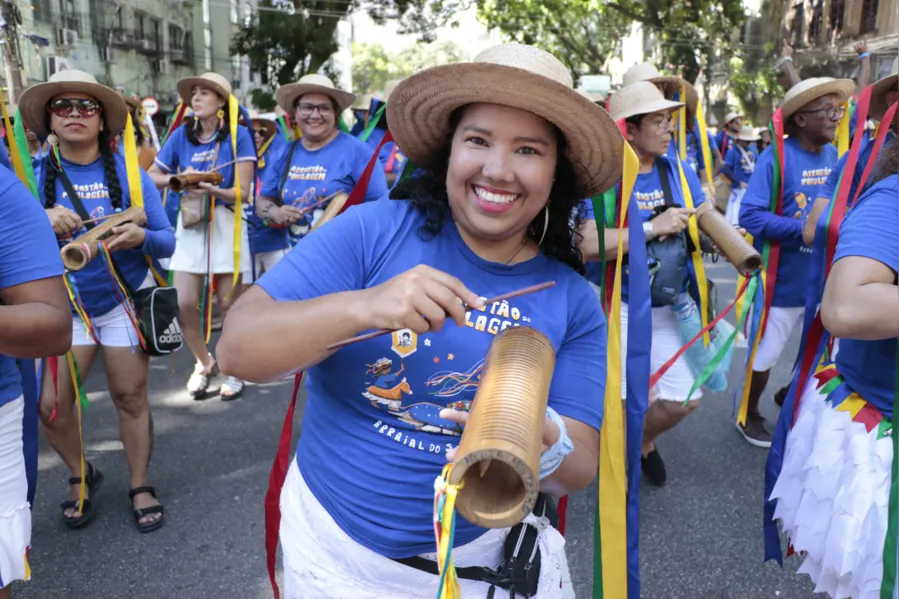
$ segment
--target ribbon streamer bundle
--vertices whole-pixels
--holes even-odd
[[[78,271],[86,267],[90,261],[99,255],[98,244],[104,239],[110,236],[113,228],[129,223],[133,223],[143,227],[146,223],[146,215],[143,207],[133,206],[119,213],[111,216],[103,223],[63,247],[60,252],[64,266],[71,271]]]

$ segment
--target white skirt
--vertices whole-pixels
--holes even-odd
[[[27,498],[28,486],[22,439],[23,431],[24,397],[19,398],[0,407],[0,589],[17,580],[27,580],[27,561],[26,554],[31,538],[31,510]]]
[[[869,432],[864,424],[853,421],[846,402],[836,410],[816,388],[817,380],[811,379],[803,394],[798,418],[787,439],[783,466],[771,496],[776,502],[775,517],[781,521],[795,551],[806,553],[799,572],[808,574],[816,584],[815,593],[826,593],[835,599],[879,599],[883,572],[883,552],[887,529],[891,466],[893,457],[891,437],[878,438],[879,428],[875,427]]]
[[[202,223],[189,229],[184,228],[179,213],[176,231],[176,247],[169,266],[171,271],[199,274],[207,274],[207,251],[206,228]],[[234,272],[233,246],[234,228],[234,212],[225,206],[217,205],[214,210],[212,238],[212,249],[211,272],[215,274],[230,274]],[[240,272],[251,272],[251,260],[246,223],[241,221],[241,241]]]
[[[284,599],[434,599],[439,585],[438,577],[383,557],[355,542],[338,526],[308,488],[294,459],[291,465],[280,498],[281,513],[280,536],[284,566]],[[546,519],[538,519],[532,514],[526,519],[541,530],[538,537],[541,554],[541,569],[536,599],[562,599],[561,580],[565,565],[564,540],[558,531],[550,526]],[[503,544],[509,529],[493,529],[472,542],[454,549],[452,554],[455,567],[483,566],[495,569],[500,565]],[[462,598],[479,599],[487,596],[490,585],[486,583],[459,579]],[[509,597],[508,592],[497,588],[497,597]],[[424,554],[424,558],[436,561],[436,554]]]

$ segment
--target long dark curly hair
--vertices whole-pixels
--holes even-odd
[[[544,236],[544,210],[540,211],[528,227],[528,234],[535,243],[542,241],[541,248],[543,253],[568,265],[580,274],[584,274],[585,268],[578,245],[582,238],[578,232],[586,215],[586,209],[580,204],[584,194],[577,184],[573,165],[564,155],[566,144],[564,136],[556,127],[552,126],[557,141],[558,157],[555,174],[555,180],[549,195],[549,226]],[[420,236],[424,239],[432,238],[440,232],[447,218],[451,216],[446,184],[453,136],[449,135],[443,146],[436,151],[429,165],[417,165],[423,170],[422,174],[399,183],[391,193],[390,198],[408,200],[425,216],[425,222],[419,230]],[[462,107],[453,112],[450,120],[452,132],[456,128],[466,107]]]
[[[105,180],[113,209],[118,210],[122,209],[123,195],[123,190],[117,173],[115,157],[111,145],[111,140],[108,132],[105,128],[98,134],[98,145],[100,154],[103,160]],[[56,201],[56,191],[57,169],[51,156],[47,156],[43,160],[44,183],[43,192],[45,208],[52,208]]]

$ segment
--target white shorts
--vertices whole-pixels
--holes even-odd
[[[180,212],[176,230],[176,248],[169,266],[171,271],[199,274],[207,274],[207,246],[205,227],[202,223],[190,229],[183,228]],[[224,206],[216,206],[214,210],[212,248],[211,272],[215,274],[230,274],[235,272],[233,254],[234,222],[234,212]],[[251,270],[250,253],[246,223],[242,221],[240,272],[245,273]]]
[[[768,320],[764,335],[759,342],[753,366],[753,372],[764,372],[770,370],[778,361],[794,329],[802,322],[804,315],[804,307],[771,307],[768,313]]]
[[[652,328],[652,344],[650,356],[650,374],[654,373],[682,348],[682,344],[679,333],[676,315],[670,306],[651,308]],[[682,354],[660,379],[651,394],[662,400],[682,402],[686,401],[695,379],[688,365],[686,357]],[[627,355],[628,305],[622,302],[621,313],[621,345],[622,357]],[[626,399],[626,363],[622,360],[622,399]],[[697,389],[689,399],[693,400],[702,398],[702,389]]]
[[[729,223],[733,225],[738,225],[740,208],[742,199],[747,189],[743,188],[741,189],[734,189],[731,191],[725,213],[726,218]]]
[[[375,553],[352,540],[336,523],[306,485],[295,460],[292,460],[280,498],[281,513],[280,537],[284,566],[284,599],[434,599],[440,579],[436,576],[399,563]],[[564,540],[556,529],[531,515],[527,518],[541,528],[538,538],[541,554],[541,569],[536,599],[562,599],[561,582],[565,564]],[[453,560],[456,567],[482,566],[496,569],[501,561],[502,546],[509,529],[492,529],[471,543],[453,549]],[[486,597],[490,586],[483,582],[459,579],[462,597]],[[496,596],[508,598],[508,592],[500,591]],[[431,554],[421,556],[433,560],[436,556]]]
[[[26,555],[31,539],[31,510],[27,499],[28,489],[23,443],[24,398],[20,397],[0,407],[0,589],[17,580],[26,580]]]
[[[271,270],[281,259],[287,255],[288,249],[281,249],[273,251],[254,254],[255,272],[256,276],[253,282],[257,281],[261,277],[263,273]],[[245,282],[249,282],[251,277],[245,277]]]
[[[100,340],[100,345],[108,347],[134,347],[140,345],[136,330],[127,313],[123,304],[120,304],[107,313],[91,319]],[[97,345],[95,341],[88,332],[81,318],[77,315],[73,315],[73,327],[72,346],[79,346]],[[146,277],[137,290],[139,290],[155,286],[155,281],[152,274],[148,269]]]

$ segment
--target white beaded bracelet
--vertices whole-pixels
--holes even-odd
[[[552,407],[547,407],[546,414],[560,429],[560,434],[557,440],[546,452],[542,454],[540,461],[540,478],[541,480],[549,476],[559,468],[564,458],[574,451],[574,446],[567,432],[567,427],[559,414]]]

